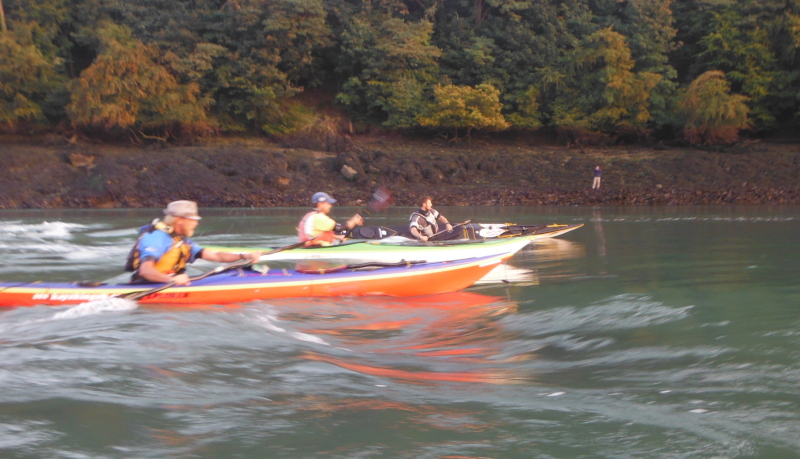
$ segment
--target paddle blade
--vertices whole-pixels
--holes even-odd
[[[370,202],[365,209],[367,213],[375,213],[383,211],[391,205],[393,201],[393,196],[391,192],[387,189],[383,187],[379,187],[373,194]]]

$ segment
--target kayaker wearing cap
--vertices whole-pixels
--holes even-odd
[[[446,231],[451,231],[453,227],[446,218],[432,207],[432,198],[426,195],[421,201],[421,207],[410,215],[410,231],[413,236],[422,241],[426,241],[431,237],[438,232],[438,225],[437,221],[446,224]]]
[[[148,225],[140,229],[138,240],[130,252],[125,269],[133,272],[132,283],[153,282],[173,282],[177,285],[188,285],[190,281],[189,276],[184,272],[187,264],[193,262],[198,258],[210,261],[228,263],[250,258],[254,263],[259,260],[261,252],[242,254],[213,251],[196,245],[190,238],[193,234],[201,218],[198,214],[198,206],[194,201],[181,200],[169,203],[164,212],[165,216],[161,222],[157,219]]]
[[[316,209],[308,213],[302,218],[298,226],[298,237],[300,242],[307,242],[311,245],[315,245],[328,246],[336,240],[343,240],[345,235],[339,234],[363,223],[363,218],[358,214],[353,215],[344,225],[338,223],[332,219],[329,215],[333,206],[337,201],[328,194],[323,192],[317,192],[312,197],[312,203]]]

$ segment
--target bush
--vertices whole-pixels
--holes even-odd
[[[729,84],[723,71],[714,70],[705,72],[695,79],[680,99],[679,106],[682,113],[686,118],[683,132],[686,140],[692,144],[706,144],[710,145],[732,143],[738,140],[740,131],[750,125],[749,108],[746,103],[749,99],[745,96],[731,93]]]

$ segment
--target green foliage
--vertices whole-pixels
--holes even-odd
[[[535,86],[531,86],[524,94],[523,96],[516,100],[518,110],[509,114],[507,118],[510,123],[517,128],[535,129],[541,127],[542,124],[540,119],[541,115],[538,102],[539,92]]]
[[[435,101],[428,109],[426,113],[418,117],[419,124],[423,126],[452,129],[454,134],[453,138],[458,139],[458,129],[464,129],[468,138],[472,130],[476,129],[489,131],[494,130],[504,130],[510,126],[501,113],[502,105],[499,101],[499,91],[490,84],[482,84],[475,87],[450,85],[438,85],[434,87],[434,93]]]
[[[376,125],[392,129],[413,129],[434,119],[428,107],[439,103],[434,88],[491,86],[496,92],[502,118],[516,129],[552,128],[585,134],[602,133],[609,138],[632,132],[641,136],[654,129],[682,125],[683,89],[707,71],[724,71],[732,94],[746,95],[752,131],[795,130],[800,127],[800,0],[140,0],[1,0],[9,31],[0,33],[0,120],[6,129],[46,123],[57,124],[68,116],[76,125],[117,132],[124,126],[158,135],[217,126],[224,130],[258,132],[280,137],[303,130],[309,123],[294,97],[311,86],[337,100],[357,126]]]
[[[753,116],[759,123],[770,123],[773,119],[767,107],[763,106],[764,99],[769,93],[775,77],[772,70],[775,59],[770,50],[766,31],[760,27],[750,28],[740,26],[743,19],[737,10],[729,9],[719,13],[715,13],[711,32],[701,39],[701,45],[705,48],[698,57],[698,68],[713,70],[722,70],[730,80],[734,91],[748,96],[753,106]]]
[[[314,60],[315,53],[331,44],[330,33],[322,0],[278,0],[267,3],[267,11],[263,23],[265,35],[265,48],[277,50],[280,56],[279,70],[285,73],[290,81],[297,83],[306,82],[312,85],[319,85],[322,80],[322,73]]]
[[[124,27],[108,24],[98,31],[98,36],[101,40],[101,51],[94,63],[82,72],[79,78],[71,84],[71,101],[66,109],[74,125],[97,128],[107,131],[117,128],[138,128],[164,130],[174,125],[178,125],[185,129],[202,126],[207,120],[202,101],[197,98],[199,87],[194,83],[183,85],[162,65],[158,63],[158,49],[153,46],[148,46],[130,36],[130,31]]]
[[[587,37],[580,48],[575,51],[575,57],[568,62],[576,64],[569,72],[568,83],[556,91],[558,95],[555,100],[553,122],[557,127],[576,128],[609,133],[624,132],[646,132],[648,122],[651,118],[650,108],[650,93],[660,80],[662,75],[644,71],[634,72],[635,63],[623,36],[610,28],[602,29]]]
[[[431,44],[432,24],[429,20],[408,21],[401,17],[407,11],[398,4],[373,5],[365,1],[357,14],[343,14],[339,19],[344,27],[341,37],[338,66],[338,73],[345,82],[336,100],[345,107],[356,121],[378,120],[387,127],[398,128],[411,127],[423,108],[417,101],[422,100],[423,93],[429,93],[438,80],[438,66],[436,61],[440,54],[439,50]]]
[[[686,123],[684,127],[684,136],[692,144],[704,143],[709,144],[717,144],[730,143],[738,139],[739,131],[749,125],[749,109],[746,103],[748,99],[744,96],[731,93],[730,86],[723,71],[708,71],[699,76],[689,87],[682,96],[680,102],[680,108],[686,118]]]
[[[49,93],[59,81],[54,70],[54,65],[46,59],[38,48],[31,43],[23,44],[10,33],[0,33],[0,122],[9,130],[15,130],[21,121],[44,121],[44,115],[41,105]]]

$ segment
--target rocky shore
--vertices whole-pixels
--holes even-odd
[[[205,207],[274,207],[307,206],[310,195],[317,191],[327,191],[340,200],[340,205],[365,205],[376,186],[384,186],[393,192],[396,205],[415,205],[419,197],[431,194],[438,206],[485,205],[684,205],[705,204],[800,205],[800,144],[771,141],[750,141],[723,149],[610,146],[606,147],[569,147],[546,141],[526,139],[465,142],[454,145],[429,140],[376,137],[349,138],[346,146],[330,151],[295,148],[261,139],[218,139],[191,146],[171,147],[135,147],[100,145],[59,138],[0,138],[0,160],[5,166],[0,173],[0,209],[60,208],[122,208],[159,207],[174,199],[193,199]],[[603,169],[601,190],[591,190],[592,172],[597,164]]]

